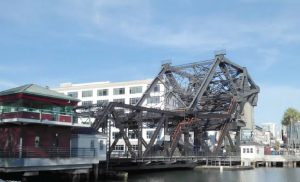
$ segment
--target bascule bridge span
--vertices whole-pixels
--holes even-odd
[[[246,68],[232,62],[222,54],[216,55],[214,59],[182,65],[174,66],[170,63],[163,64],[160,71],[139,100],[136,105],[130,105],[122,103],[112,102],[105,104],[98,104],[86,106],[78,106],[75,110],[76,116],[84,118],[95,118],[91,126],[111,136],[111,127],[113,126],[119,129],[119,132],[112,141],[109,136],[107,156],[109,161],[114,158],[111,154],[121,137],[125,142],[128,152],[127,157],[136,161],[148,158],[152,156],[166,160],[174,158],[184,158],[201,155],[210,156],[219,156],[225,144],[225,139],[229,143],[227,153],[239,153],[240,129],[246,125],[243,115],[243,109],[246,103],[256,107],[258,98],[259,88],[251,78]],[[207,145],[207,131],[219,131],[216,145],[211,150]],[[132,130],[138,138],[138,147],[134,149],[126,132]],[[148,142],[143,138],[142,131],[146,128],[152,128],[156,129]],[[151,93],[157,84],[162,84],[164,89],[162,94],[156,96]],[[164,141],[157,143],[157,136],[163,132]],[[192,132],[194,137],[194,142],[190,143],[189,136]],[[159,101],[154,104],[150,101],[159,97]]]

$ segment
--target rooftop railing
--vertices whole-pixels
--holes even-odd
[[[0,106],[0,120],[7,119],[20,118],[27,119],[31,119],[43,121],[54,121],[72,123],[76,123],[77,121],[73,116],[73,112],[56,111],[44,109],[39,109],[27,107],[18,107],[4,106]]]

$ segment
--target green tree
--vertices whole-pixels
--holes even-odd
[[[277,152],[280,148],[280,144],[279,141],[275,141],[275,146],[274,147]]]
[[[299,111],[295,110],[297,109],[292,108],[288,108],[285,112],[282,120],[282,124],[284,125],[288,125],[292,123],[294,123],[298,121],[300,121],[300,115]]]

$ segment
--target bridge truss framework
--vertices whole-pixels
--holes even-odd
[[[173,66],[169,63],[163,64],[160,72],[154,79],[135,106],[122,103],[112,102],[105,104],[100,104],[85,106],[78,106],[74,110],[78,117],[86,118],[90,117],[95,119],[91,126],[97,130],[101,128],[102,132],[106,132],[111,137],[111,129],[112,125],[120,130],[112,142],[109,137],[107,156],[110,158],[113,150],[120,139],[123,138],[131,158],[142,158],[159,151],[159,154],[167,157],[195,155],[194,151],[200,149],[207,155],[219,155],[225,137],[230,144],[230,148],[231,152],[239,152],[239,135],[241,127],[245,126],[245,122],[243,119],[243,109],[245,104],[248,103],[252,106],[256,106],[258,98],[259,88],[251,78],[246,68],[233,63],[222,54],[216,55],[213,60],[198,62],[177,66]],[[147,100],[152,98],[151,92],[157,84],[161,84],[165,87],[159,103],[147,105]],[[207,147],[206,138],[207,131],[220,131],[217,144],[212,151]],[[132,130],[138,138],[138,148],[136,152],[133,147],[127,135],[127,130]],[[142,134],[143,128],[155,128],[154,132],[149,142],[143,138]],[[157,137],[160,133],[163,129],[164,136],[164,140],[160,145],[156,144]],[[194,132],[194,144],[189,143],[189,133]],[[235,139],[231,138],[230,132],[235,132]]]

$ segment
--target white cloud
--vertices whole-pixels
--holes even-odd
[[[44,4],[35,1],[18,5],[11,3],[19,9],[15,11],[11,11],[12,7],[6,8],[2,8],[4,12],[0,14],[0,20],[1,15],[22,22],[34,21],[47,22],[51,25],[51,20],[44,20],[48,15],[64,20],[72,26],[74,22],[82,27],[74,34],[81,37],[91,39],[100,39],[106,35],[125,38],[150,46],[158,46],[181,49],[187,51],[212,51],[220,48],[235,49],[260,47],[264,44],[284,44],[299,43],[300,39],[300,21],[295,16],[295,9],[290,9],[284,10],[272,15],[267,15],[261,18],[249,19],[247,14],[242,14],[238,16],[229,10],[225,10],[207,14],[196,14],[185,17],[171,16],[169,21],[161,21],[165,13],[155,9],[153,2],[147,0],[143,1],[135,0],[88,0],[84,1],[78,0],[64,0],[52,4],[44,11],[41,10]],[[244,2],[254,2],[257,0],[244,0]],[[69,31],[65,33],[69,36]]]
[[[90,25],[84,25],[94,27],[91,31],[81,34],[88,37],[99,37],[104,33],[130,39],[140,43],[152,46],[159,46],[182,49],[186,51],[211,51],[220,48],[234,49],[249,48],[255,48],[260,47],[265,44],[285,45],[295,43],[299,43],[300,39],[300,24],[299,20],[295,19],[294,15],[289,13],[281,15],[271,16],[264,18],[252,20],[246,20],[245,17],[239,17],[231,15],[226,12],[220,12],[216,15],[208,15],[204,16],[196,15],[187,18],[179,19],[174,18],[168,22],[161,22],[157,16],[163,16],[162,12],[158,15],[152,9],[151,4],[147,1],[126,1],[122,4],[114,3],[104,3],[101,1],[95,1],[96,6],[86,8],[91,10],[87,13],[85,23],[89,21]],[[267,62],[271,63],[274,62],[269,59]],[[81,15],[85,13],[84,10]]]

